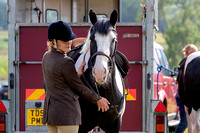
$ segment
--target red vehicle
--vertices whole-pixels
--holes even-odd
[[[166,55],[163,47],[159,44],[155,42],[154,43],[154,59],[155,57],[154,64],[154,99],[157,99],[162,100],[167,109],[168,113],[169,126],[175,126],[178,124],[179,120],[177,120],[178,108],[176,105],[176,101],[175,97],[177,90],[178,86],[177,85],[175,77],[174,79],[175,74],[168,70],[171,70],[170,63],[169,65],[168,59]]]

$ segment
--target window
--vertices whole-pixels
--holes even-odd
[[[160,49],[156,49],[156,52],[158,56],[160,62],[160,66],[161,65],[166,68],[169,69],[171,69],[166,55],[164,51]],[[171,72],[167,71],[169,70],[163,69],[162,68],[163,75],[166,76],[170,76]]]
[[[157,69],[158,67],[158,65],[154,59],[153,66],[154,64],[154,73],[158,73]]]
[[[102,18],[107,18],[107,15],[105,14],[97,14],[97,18],[98,20]],[[91,23],[89,16],[88,14],[88,22]]]
[[[47,9],[46,12],[46,23],[50,23],[54,22],[58,20],[58,11],[56,10],[51,9]]]
[[[120,22],[142,22],[143,10],[143,9],[140,4],[146,3],[145,2],[145,0],[120,0]]]
[[[103,14],[97,14],[97,19],[106,18],[107,18],[107,15]]]

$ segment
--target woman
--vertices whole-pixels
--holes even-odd
[[[94,92],[89,89],[85,86],[84,86],[79,77],[82,73],[81,72],[85,63],[83,62],[77,74],[73,60],[69,57],[67,57],[65,53],[71,50],[72,39],[76,38],[76,35],[72,31],[71,27],[66,23],[62,21],[58,21],[51,24],[48,29],[48,40],[47,44],[49,50],[45,53],[43,57],[42,64],[43,73],[46,84],[46,88],[44,108],[43,119],[43,124],[47,124],[49,133],[77,133],[79,126],[81,123],[81,112],[78,98],[80,96],[92,103],[97,104],[99,112],[102,109],[102,112],[107,111],[110,103],[104,98],[100,97]]]

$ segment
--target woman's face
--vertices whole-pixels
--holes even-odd
[[[65,52],[70,52],[71,50],[72,40],[68,41],[64,41],[66,42],[59,40],[57,40],[57,48],[62,51]]]

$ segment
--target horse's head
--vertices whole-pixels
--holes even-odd
[[[111,70],[113,62],[112,60],[116,50],[117,40],[117,34],[115,29],[115,25],[117,21],[117,12],[115,9],[111,14],[110,19],[106,18],[105,18],[98,20],[97,19],[96,13],[92,10],[91,9],[89,13],[90,21],[91,21],[93,25],[92,25],[88,34],[88,38],[87,39],[86,44],[90,52],[91,59],[91,63],[90,63],[93,68],[92,69],[92,74],[95,79],[97,83],[104,83],[107,79],[108,75]]]

